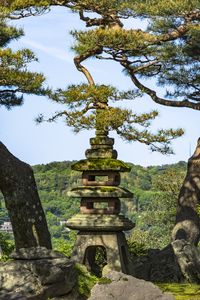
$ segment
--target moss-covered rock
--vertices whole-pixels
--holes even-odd
[[[78,291],[79,294],[86,297],[86,299],[90,296],[90,292],[93,287],[96,283],[103,284],[107,284],[111,283],[111,280],[103,277],[101,278],[96,277],[96,276],[89,273],[86,267],[80,264],[76,264],[75,268],[76,268],[78,275],[77,285],[76,287]]]

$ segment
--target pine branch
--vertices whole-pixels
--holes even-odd
[[[96,48],[89,51],[88,50],[86,54],[77,56],[74,58],[74,62],[77,69],[84,74],[90,86],[95,84],[92,76],[88,69],[81,64],[81,62],[82,62],[90,57],[94,56],[102,51],[100,47],[96,47]]]
[[[178,107],[182,107],[191,108],[196,110],[200,110],[200,103],[194,103],[187,100],[178,101],[176,100],[169,100],[162,98],[158,96],[157,95],[155,91],[149,88],[140,82],[135,75],[134,72],[130,66],[130,65],[123,62],[120,64],[127,69],[131,79],[137,88],[138,88],[143,92],[144,92],[150,96],[153,101],[159,104],[167,106]]]

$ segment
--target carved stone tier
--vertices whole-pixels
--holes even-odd
[[[93,214],[118,214],[120,213],[121,205],[120,200],[117,198],[82,198],[81,201],[80,213]]]
[[[118,186],[120,183],[120,173],[117,171],[84,171],[82,175],[82,182],[84,186]]]
[[[115,159],[109,158],[98,158],[96,159],[89,159],[81,160],[77,162],[72,165],[72,170],[81,171],[111,171],[126,172],[130,172],[131,168],[124,163],[123,161]]]
[[[134,223],[124,216],[122,215],[115,215],[89,214],[83,214],[79,213],[74,216],[70,219],[68,221],[66,225],[71,229],[73,229],[83,231],[115,231],[113,232],[120,231],[124,231],[132,229],[135,225]]]

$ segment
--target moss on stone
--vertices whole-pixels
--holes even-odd
[[[95,197],[102,198],[100,197],[107,198],[113,197],[122,198],[130,198],[134,195],[131,192],[123,188],[114,186],[81,186],[74,188],[66,194],[70,197],[75,197],[75,198],[79,197],[83,198],[82,197],[88,198],[89,197]]]
[[[191,284],[185,283],[186,284],[174,283],[167,283],[163,284],[158,284],[159,288],[163,291],[172,293],[175,297],[176,300],[200,300],[200,285],[195,284]]]
[[[95,137],[90,139],[90,144],[93,145],[112,145],[110,146],[114,145],[114,139],[112,138],[110,138],[106,136],[97,136]]]
[[[78,293],[82,296],[84,296],[87,298],[90,296],[90,292],[93,287],[96,283],[104,284],[108,284],[111,283],[111,280],[107,278],[101,277],[103,278],[99,278],[94,275],[90,274],[85,266],[77,263],[75,267],[77,271],[78,275],[77,286]]]
[[[106,170],[124,172],[130,172],[131,168],[126,164],[123,161],[111,158],[101,158],[91,159],[93,158],[89,159],[81,160],[72,165],[72,170],[80,171],[95,170],[95,171],[102,170]]]

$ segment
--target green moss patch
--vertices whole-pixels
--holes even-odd
[[[101,277],[103,278],[99,278],[94,275],[90,274],[85,266],[80,264],[76,264],[76,269],[78,273],[77,289],[79,294],[86,297],[87,299],[90,295],[90,292],[93,287],[96,283],[101,284],[107,284],[111,283],[111,280],[107,278]]]
[[[169,283],[165,284],[158,284],[159,288],[163,291],[172,293],[175,297],[176,300],[200,300],[200,285],[194,284],[186,284],[172,283]]]
[[[129,166],[122,161],[120,160],[109,158],[99,158],[95,159],[91,159],[81,160],[77,162],[72,165],[72,170],[81,171],[94,170],[98,171],[99,170],[108,170],[124,172],[128,172],[132,169]]]

